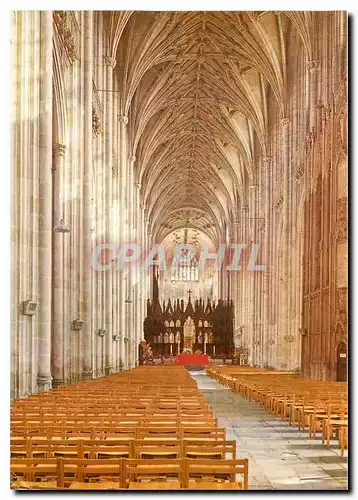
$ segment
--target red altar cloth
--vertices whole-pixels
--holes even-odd
[[[208,356],[205,354],[178,354],[177,356],[176,354],[175,364],[180,365],[208,365],[210,364]]]

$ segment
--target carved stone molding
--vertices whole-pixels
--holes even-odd
[[[83,327],[84,321],[82,320],[77,319],[72,321],[72,329],[78,331],[82,329]]]
[[[307,67],[308,71],[317,71],[320,67],[320,61],[318,60],[310,60],[309,62],[308,60]]]
[[[101,126],[100,119],[94,106],[92,106],[92,126],[93,134],[95,137],[99,137],[101,134]]]
[[[337,216],[336,217],[336,239],[339,241],[346,241],[348,234],[348,228],[347,205],[347,197],[342,197],[337,200],[336,211]]]
[[[118,116],[118,118],[119,122],[124,124],[125,125],[129,124],[128,123],[128,117],[124,115],[122,115]]]
[[[305,336],[307,335],[307,331],[305,327],[300,327],[298,330],[298,331],[301,336]]]
[[[308,141],[310,146],[312,146],[315,141],[316,137],[316,131],[315,127],[313,127],[309,130],[308,135]]]
[[[118,158],[114,151],[113,150],[112,159],[112,178],[117,178],[118,176]]]
[[[22,314],[27,316],[31,316],[35,315],[37,309],[38,303],[32,300],[27,300],[22,302]]]
[[[341,288],[336,289],[336,305],[335,322],[336,324],[341,323],[339,324],[346,325],[347,323],[347,290],[346,286]]]
[[[274,208],[277,210],[279,210],[283,203],[283,196],[281,193],[279,196],[278,194],[276,201],[274,205]]]
[[[272,157],[270,156],[266,156],[262,157],[262,162],[264,166],[264,167],[269,168],[270,168],[272,161]]]
[[[106,56],[104,58],[105,65],[114,69],[116,65],[116,59],[114,57]]]
[[[299,183],[303,176],[305,171],[303,162],[297,168],[294,175],[294,180]]]
[[[53,15],[56,27],[60,38],[63,44],[68,59],[71,65],[80,58],[79,57],[76,45],[74,34],[77,30],[76,29],[75,22],[73,19],[73,14],[68,11],[54,11]]]
[[[64,157],[66,153],[66,149],[67,149],[65,145],[57,143],[56,143],[54,144],[53,145],[53,157],[60,156],[60,157]]]
[[[131,163],[134,163],[136,160],[136,156],[134,154],[130,154],[128,157],[128,161]]]
[[[344,110],[339,114],[338,121],[339,133],[341,145],[342,149],[344,153],[347,153],[347,115],[346,110]]]

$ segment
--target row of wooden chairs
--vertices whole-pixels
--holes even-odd
[[[44,426],[59,425],[67,426],[68,425],[109,425],[107,424],[118,426],[123,425],[138,426],[142,427],[160,425],[171,426],[184,425],[182,426],[200,425],[216,425],[218,420],[208,413],[207,415],[182,415],[181,417],[169,415],[155,416],[134,416],[130,415],[118,416],[80,416],[76,415],[68,416],[55,416],[47,415],[43,416],[21,417],[20,416],[12,417],[11,422],[12,428],[23,426],[40,425]]]
[[[309,429],[309,436],[314,438],[319,431],[322,436],[322,443],[326,446],[330,446],[331,437],[337,438],[341,456],[348,444],[348,415],[347,384],[343,382],[330,382],[316,381],[304,378],[292,373],[259,370],[254,368],[242,367],[224,367],[216,366],[207,368],[208,374],[214,379],[247,398],[264,406],[266,410],[286,421],[291,425],[296,425],[301,430]]]
[[[248,490],[248,459],[199,459],[175,458],[170,460],[162,459],[132,459],[104,460],[81,459],[47,458],[45,459],[15,459],[11,460],[12,489],[19,489],[138,489],[142,490],[151,489],[218,489],[222,490],[241,489]],[[236,480],[239,474],[242,481]]]
[[[247,460],[236,461],[236,442],[226,440],[226,430],[217,426],[217,422],[190,374],[182,367],[161,367],[143,367],[96,380],[81,382],[73,386],[62,387],[21,400],[14,401],[11,406],[11,466],[14,487],[73,489],[247,489]],[[242,482],[236,482],[235,475],[240,472],[243,476]]]
[[[156,458],[160,457],[175,458],[193,458],[198,457],[205,458],[236,458],[236,441],[224,440],[215,440],[207,441],[203,438],[197,436],[195,440],[179,439],[164,441],[156,439],[130,439],[125,441],[121,440],[91,439],[62,440],[24,439],[12,438],[11,443],[11,458],[45,458],[66,457],[99,459],[104,458]]]

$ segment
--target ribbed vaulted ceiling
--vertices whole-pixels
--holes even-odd
[[[248,181],[253,180],[258,157],[267,154],[267,132],[270,125],[269,109],[274,108],[277,116],[285,117],[285,96],[287,80],[287,48],[292,26],[301,38],[307,54],[313,56],[314,50],[310,43],[314,20],[309,12],[284,13],[262,12],[121,12],[108,14],[108,24],[112,37],[112,49],[117,59],[116,69],[120,82],[121,108],[119,114],[128,116],[131,152],[136,158],[136,173],[153,227],[154,239],[161,241],[176,228],[191,228],[203,232],[216,244],[223,235],[224,223],[235,209]]]

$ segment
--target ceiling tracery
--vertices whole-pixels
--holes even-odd
[[[129,116],[129,133],[132,152],[136,157],[136,176],[142,187],[143,202],[148,208],[148,217],[153,223],[155,240],[163,240],[172,229],[183,226],[184,207],[191,207],[189,225],[204,232],[213,241],[219,241],[225,229],[222,221],[228,221],[231,212],[236,210],[238,197],[242,197],[246,186],[255,176],[259,157],[267,154],[268,115],[273,106],[267,102],[273,99],[279,116],[285,117],[286,71],[286,52],[287,38],[292,27],[299,32],[307,56],[311,57],[314,50],[311,41],[313,21],[309,13],[237,12],[137,12],[118,15],[117,24],[113,18],[109,24],[116,37],[113,47],[118,46],[116,67],[121,89],[121,114]],[[196,210],[205,215],[201,219],[196,217]]]

